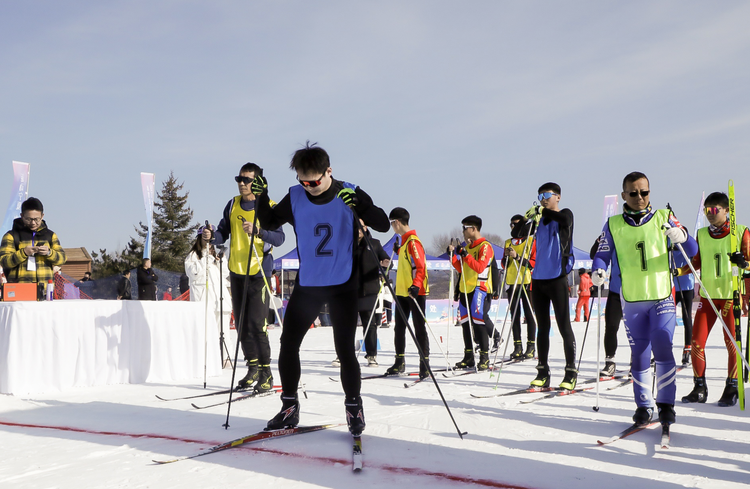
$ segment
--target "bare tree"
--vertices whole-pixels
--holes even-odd
[[[447,248],[451,243],[451,239],[457,238],[462,239],[462,232],[460,228],[456,227],[447,233],[442,233],[432,236],[431,246],[428,252],[433,255],[437,256],[446,252]]]

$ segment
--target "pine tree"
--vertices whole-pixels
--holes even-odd
[[[189,192],[181,194],[184,184],[179,183],[171,171],[169,177],[163,184],[162,191],[157,193],[154,205],[154,223],[153,228],[151,258],[153,267],[169,271],[180,273],[184,272],[184,260],[192,246],[199,226],[191,223],[193,216],[193,212],[187,204]],[[142,254],[143,248],[148,228],[140,221],[136,231],[140,239],[131,238],[128,248],[121,253],[134,259],[138,256],[138,265]]]

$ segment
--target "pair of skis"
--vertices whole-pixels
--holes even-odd
[[[152,460],[157,464],[162,465],[195,458],[247,444],[270,439],[307,433],[343,426],[343,424],[323,424],[321,425],[292,427],[274,430],[265,430],[217,445],[211,447],[201,452],[190,455],[167,460]],[[363,467],[363,454],[361,436],[353,436],[352,461],[352,470],[356,472],[361,471]]]
[[[633,424],[619,433],[607,439],[601,440],[597,440],[597,443],[601,446],[612,443],[649,428],[661,424],[658,422],[652,422],[645,424]],[[670,446],[670,430],[668,424],[663,424],[662,429],[660,443],[661,449],[668,449]]]

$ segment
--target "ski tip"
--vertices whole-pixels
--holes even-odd
[[[200,409],[200,407],[193,403],[191,403],[191,406],[196,409]]]

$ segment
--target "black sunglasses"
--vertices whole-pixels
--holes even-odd
[[[297,178],[298,182],[304,187],[314,188],[321,185],[322,181],[322,180],[325,176],[325,172],[316,180],[300,180],[298,176]]]
[[[236,176],[234,180],[238,183],[242,182],[246,185],[250,184],[253,180],[252,178],[244,176]]]
[[[651,190],[643,190],[639,191],[633,191],[629,192],[629,196],[634,198],[639,196],[638,195],[640,194],[640,196],[645,197],[649,195],[650,191]]]

